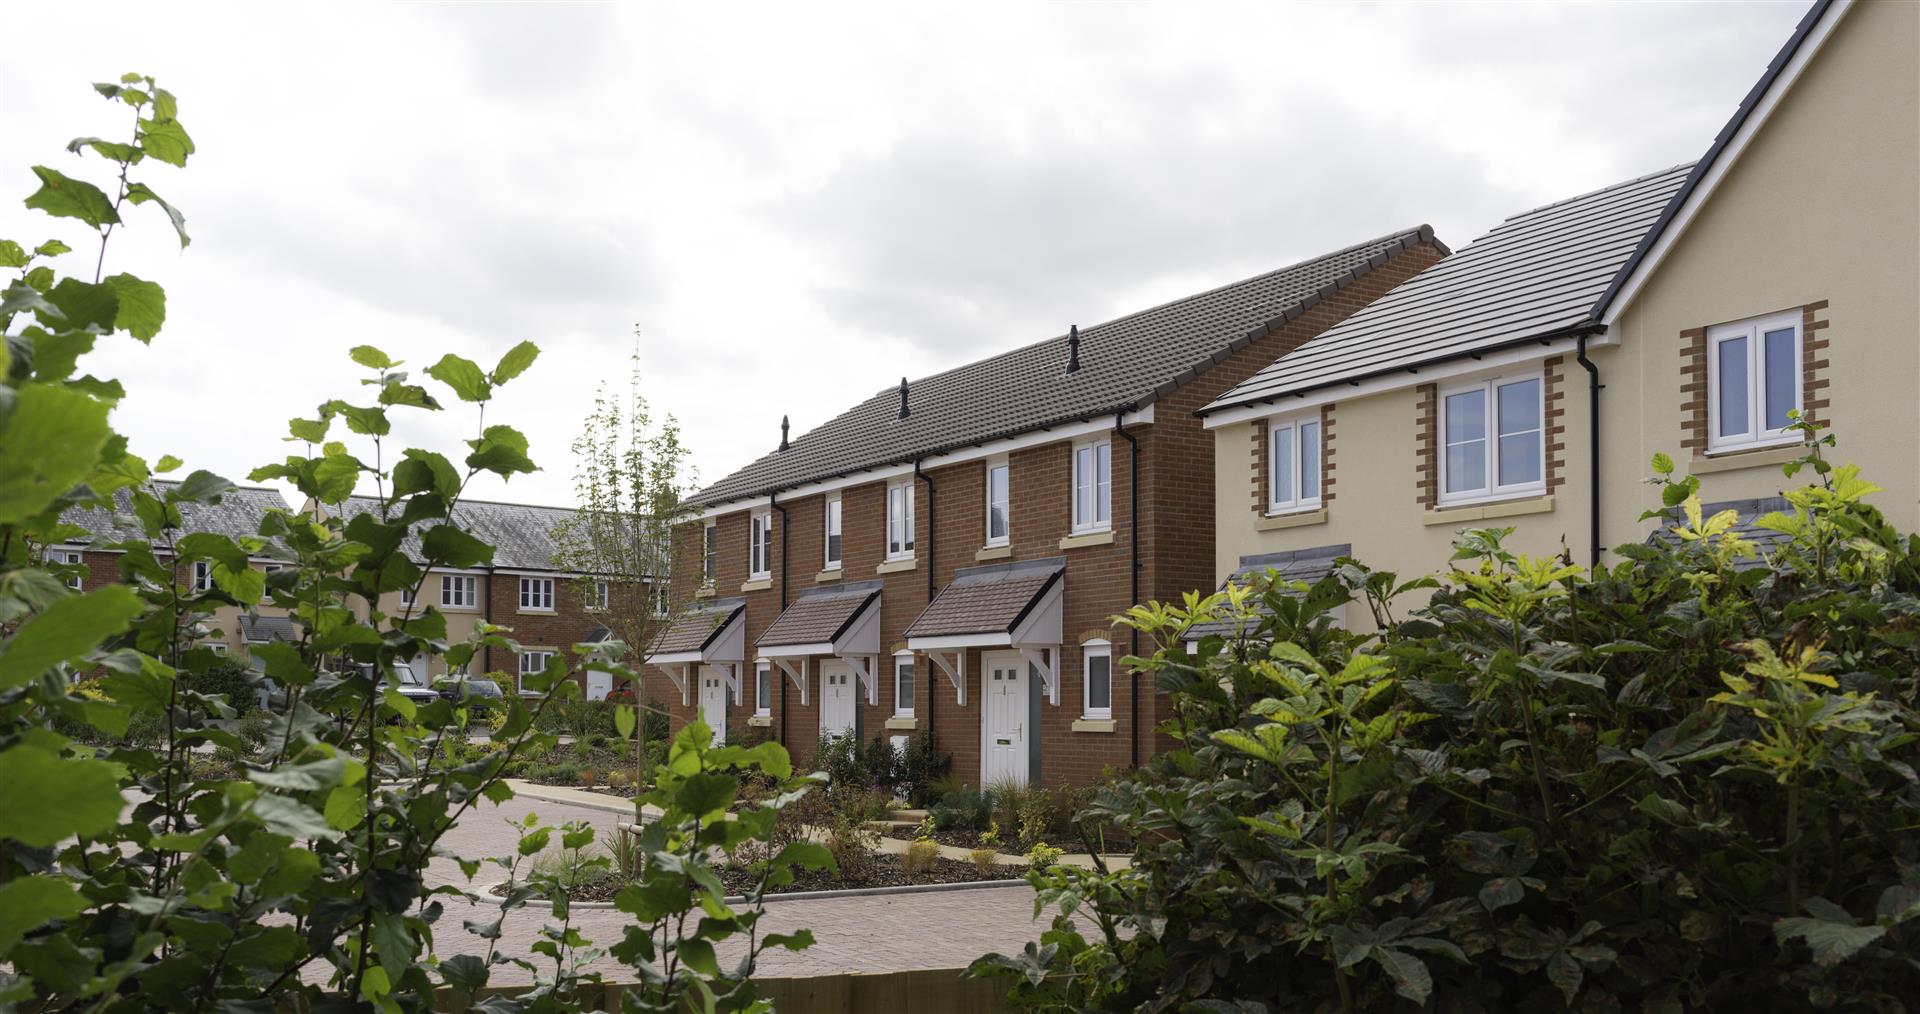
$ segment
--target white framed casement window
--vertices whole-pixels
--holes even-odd
[[[552,578],[523,577],[519,578],[519,609],[523,612],[554,612],[554,598],[555,582]]]
[[[214,587],[211,573],[213,564],[209,561],[195,561],[192,566],[192,590],[196,592],[205,592],[210,590]]]
[[[654,618],[664,618],[671,613],[671,587],[668,582],[660,581],[651,585],[651,599]]]
[[[989,458],[985,467],[985,547],[996,547],[1008,545],[1010,537],[1010,464],[1005,457]]]
[[[772,688],[771,663],[765,660],[760,660],[755,663],[755,715],[763,717],[770,715]]]
[[[1072,463],[1072,530],[1076,533],[1105,531],[1111,529],[1111,441],[1105,437],[1074,445]]]
[[[443,608],[470,609],[477,607],[477,577],[469,575],[442,575],[441,580],[441,604]]]
[[[750,581],[771,578],[770,550],[771,530],[771,513],[757,513],[750,516],[749,529],[749,544],[748,577]]]
[[[1495,377],[1445,388],[1439,392],[1441,445],[1439,502],[1442,506],[1544,494],[1544,380],[1538,372]]]
[[[1271,422],[1268,435],[1268,513],[1275,514],[1317,509],[1321,504],[1322,423],[1318,415],[1282,419]]]
[[[823,570],[836,570],[842,568],[842,497],[836,493],[825,498],[823,510],[824,524],[823,542],[824,546]]]
[[[588,599],[588,609],[594,611],[605,611],[609,608],[610,596],[610,582],[603,580],[593,580]]]
[[[550,651],[539,650],[521,651],[518,657],[518,674],[523,680],[526,676],[542,673],[547,669],[554,653]],[[537,696],[539,692],[522,688],[519,692],[524,696]]]
[[[1112,651],[1110,642],[1103,639],[1094,639],[1082,643],[1083,679],[1083,717],[1093,719],[1110,719],[1112,715]]]
[[[1709,431],[1708,451],[1791,443],[1798,437],[1786,428],[1790,422],[1789,412],[1803,408],[1802,311],[1797,309],[1757,318],[1710,327],[1707,331]]]
[[[701,572],[703,584],[711,584],[716,580],[718,549],[716,523],[710,520],[703,525],[703,551]]]
[[[894,709],[894,717],[911,717],[915,714],[916,666],[913,652],[897,652],[893,657]]]
[[[915,492],[913,482],[908,480],[891,484],[887,489],[886,546],[886,559],[890,561],[912,559],[915,553]]]
[[[57,551],[53,554],[55,562],[68,566],[80,566],[83,562],[82,553],[77,551]],[[84,583],[84,573],[76,573],[65,578],[64,582],[68,588],[75,590],[82,590]]]
[[[413,608],[416,604],[417,595],[414,586],[409,585],[401,588],[398,593],[398,599],[401,607],[408,609]]]

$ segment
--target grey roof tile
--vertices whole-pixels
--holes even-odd
[[[1338,558],[1352,555],[1352,544],[1331,544],[1297,550],[1242,556],[1236,569],[1222,585],[1245,582],[1248,577],[1274,570],[1278,579],[1288,581],[1303,581],[1311,585],[1330,575]],[[1221,619],[1192,625],[1187,638],[1192,641],[1211,634],[1226,636],[1237,634],[1245,630],[1266,612],[1263,602],[1254,600],[1247,603],[1254,609],[1255,617]]]
[[[512,570],[563,570],[556,562],[561,550],[552,533],[560,522],[575,515],[572,509],[474,500],[462,500],[455,503],[452,519],[456,526],[494,547],[493,568]],[[379,498],[355,495],[342,506],[341,515],[350,518],[361,513],[377,510]],[[423,529],[418,525],[403,545],[403,550],[413,560],[420,563],[419,534]]]
[[[729,598],[716,600],[682,612],[655,641],[651,654],[655,655],[697,651],[704,649],[726,624],[744,608],[744,598]]]
[[[298,635],[293,621],[287,616],[273,616],[241,615],[240,620],[240,628],[244,642],[250,644],[259,644],[280,641],[290,642],[298,640]]]
[[[1758,555],[1735,560],[1732,565],[1736,571],[1768,567],[1772,556],[1791,540],[1786,534],[1759,527],[1757,522],[1760,517],[1773,512],[1792,513],[1792,505],[1782,496],[1702,503],[1702,517],[1708,518],[1727,510],[1735,511],[1739,519],[1730,532],[1744,539],[1754,547]],[[1645,539],[1648,545],[1658,542],[1676,546],[1680,540],[1672,533],[1671,525],[1663,525]],[[1683,517],[1676,507],[1668,511],[1673,523],[1677,524]]]
[[[784,610],[755,642],[761,646],[812,644],[830,642],[844,632],[866,607],[880,596],[883,582],[873,581],[850,586],[806,591]]]
[[[791,439],[788,450],[771,452],[692,496],[694,503],[708,505],[914,459],[981,442],[1146,405],[1230,352],[1273,330],[1396,255],[1423,243],[1438,244],[1427,226],[1395,233],[1307,261],[1080,330],[1080,370],[1066,375],[1068,337],[1064,335],[910,382],[908,418],[900,420],[898,387],[887,388],[811,431]]]
[[[945,586],[905,631],[907,638],[1009,632],[1060,576],[1066,563],[1062,558],[1039,560],[957,570],[954,581]]]
[[[1210,403],[1202,413],[1277,398],[1568,333],[1592,325],[1599,300],[1686,179],[1691,165],[1682,165],[1512,216],[1459,252],[1430,267]]]
[[[184,533],[210,533],[236,538],[259,535],[261,525],[269,509],[288,510],[288,505],[278,490],[267,487],[240,486],[211,503],[179,503]],[[63,513],[61,521],[86,529],[92,541],[124,541],[145,539],[144,530],[133,512],[131,490],[123,488],[114,493],[112,510],[101,508],[72,509]],[[163,493],[179,484],[170,480],[155,480],[150,484]]]

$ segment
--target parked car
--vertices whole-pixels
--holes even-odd
[[[461,679],[457,680],[444,680],[436,685],[435,690],[440,698],[453,703],[488,703],[504,699],[504,694],[500,686],[495,681],[484,679]]]

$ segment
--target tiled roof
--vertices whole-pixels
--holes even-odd
[[[1734,510],[1740,519],[1730,531],[1754,546],[1757,556],[1737,559],[1732,563],[1735,570],[1744,570],[1771,566],[1769,559],[1791,540],[1787,534],[1759,527],[1757,522],[1760,517],[1773,512],[1792,514],[1793,506],[1784,497],[1768,497],[1715,502],[1702,504],[1702,516],[1707,519],[1727,510]],[[1664,542],[1673,546],[1679,541],[1668,526],[1664,525],[1646,538],[1647,543]],[[1669,511],[1676,524],[1682,517],[1677,508]]]
[[[674,620],[655,642],[652,651],[654,655],[701,651],[728,622],[744,608],[744,598],[730,598],[715,600],[702,606],[688,609]]]
[[[456,526],[494,547],[493,568],[513,570],[563,570],[556,561],[560,548],[553,535],[556,525],[575,514],[572,509],[474,500],[459,500],[455,505],[451,518]],[[342,516],[350,518],[361,513],[377,510],[380,500],[374,497],[350,496],[341,509]],[[419,533],[422,529],[417,527],[403,545],[403,551],[416,562],[424,562],[419,551]]]
[[[293,622],[288,616],[274,616],[241,615],[240,620],[240,628],[244,643],[257,644],[278,641],[295,641],[299,638]]]
[[[1594,326],[1599,301],[1687,177],[1689,163],[1515,215],[1456,254],[1437,263],[1203,407],[1203,413],[1387,374],[1550,337],[1562,337]]]
[[[1222,586],[1231,583],[1245,583],[1247,578],[1273,570],[1280,581],[1302,581],[1311,585],[1331,574],[1338,558],[1351,555],[1351,544],[1334,544],[1298,550],[1241,556],[1238,567]],[[1257,618],[1233,619],[1229,618],[1196,624],[1189,629],[1188,640],[1194,640],[1213,634],[1228,636],[1244,632],[1257,624]],[[1265,614],[1264,603],[1254,598],[1247,603],[1259,617]]]
[[[907,638],[1009,632],[1056,581],[1064,568],[1064,558],[1048,559],[965,569],[956,572],[955,580],[942,589],[904,634]]]
[[[285,510],[289,507],[278,490],[266,487],[240,486],[224,494],[214,503],[181,502],[178,506],[186,533],[213,533],[235,538],[259,535],[262,523],[269,509]],[[112,511],[101,508],[73,509],[62,514],[62,521],[86,529],[93,541],[116,541],[143,540],[146,534],[133,512],[131,490],[123,488],[114,493]],[[177,486],[177,481],[155,480],[150,484],[162,493]]]
[[[1280,326],[1399,253],[1434,240],[1431,228],[1421,225],[1272,272],[1080,330],[1079,370],[1066,375],[1068,337],[1063,335],[909,383],[909,417],[899,419],[899,389],[890,387],[820,426],[791,440],[788,450],[772,452],[716,482],[691,498],[695,504],[709,505],[902,462],[984,441],[1142,407],[1191,379],[1219,359]]]
[[[873,581],[839,588],[808,590],[787,607],[756,641],[756,645],[767,646],[813,644],[831,642],[845,632],[864,609],[881,594],[882,581]]]

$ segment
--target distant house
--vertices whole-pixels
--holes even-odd
[[[1164,747],[1151,730],[1165,715],[1152,687],[1119,664],[1137,645],[1111,621],[1132,605],[1212,584],[1215,463],[1195,409],[1437,261],[1447,250],[1422,226],[883,390],[713,484],[690,499],[700,513],[676,532],[674,587],[698,590],[692,605],[653,647],[650,694],[670,704],[676,725],[699,715],[720,734],[756,724],[804,758],[825,738],[930,735],[962,778],[1087,785],[1109,767],[1134,764]]]
[[[1519,214],[1203,406],[1221,485],[1213,510],[1215,580],[1343,551],[1374,567],[1418,575],[1445,566],[1450,540],[1462,527],[1512,526],[1511,548],[1541,555],[1566,550],[1582,563],[1649,534],[1635,518],[1659,501],[1644,480],[1656,451],[1703,479],[1704,498],[1754,517],[1787,483],[1777,466],[1801,453],[1785,426],[1789,409],[1832,425],[1839,459],[1855,461],[1885,490],[1874,500],[1903,529],[1920,528],[1920,402],[1912,394],[1920,359],[1920,5],[1822,2],[1812,8],[1700,160]],[[1327,463],[1338,445],[1343,468],[1336,500]]]

